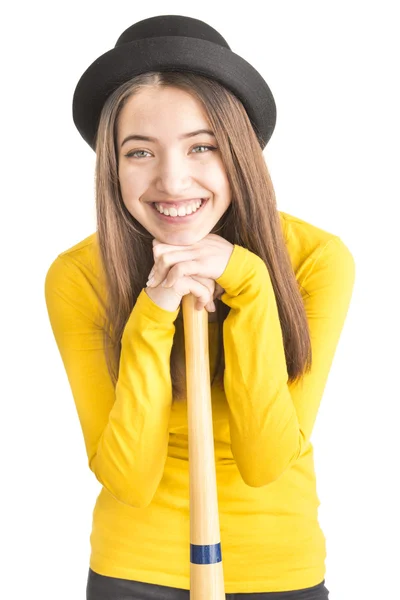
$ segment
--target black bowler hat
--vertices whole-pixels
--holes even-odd
[[[276,105],[270,88],[256,69],[245,60],[231,50],[224,38],[212,27],[203,21],[190,17],[174,15],[162,15],[145,19],[133,24],[120,35],[114,48],[103,54],[90,65],[79,79],[73,95],[73,120],[84,140],[95,150],[95,141],[102,108],[108,96],[122,84],[138,74],[151,71],[190,71],[215,79],[231,91],[243,104],[263,150],[273,133],[276,121]]]

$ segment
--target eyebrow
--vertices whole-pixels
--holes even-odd
[[[153,137],[136,134],[131,134],[125,138],[121,144],[121,148],[127,141],[132,140],[147,141],[156,143],[158,141],[157,138]],[[214,132],[208,129],[200,129],[195,131],[183,134],[178,137],[179,140],[187,139],[188,138],[193,137],[200,134],[206,134],[215,137]]]

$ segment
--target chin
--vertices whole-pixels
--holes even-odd
[[[172,245],[177,245],[186,246],[192,245],[200,241],[204,238],[210,233],[211,233],[211,229],[204,232],[192,230],[188,229],[187,231],[163,232],[161,236],[156,237],[160,242]]]

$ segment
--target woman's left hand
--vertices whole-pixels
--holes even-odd
[[[184,276],[199,276],[215,280],[219,278],[224,272],[235,246],[225,239],[215,234],[209,234],[204,238],[195,244],[188,246],[172,245],[163,243],[154,238],[153,243],[153,252],[155,263],[151,273],[153,280],[147,287],[154,287],[163,282],[163,287],[172,287],[177,280]]]

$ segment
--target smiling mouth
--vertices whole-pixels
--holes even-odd
[[[151,203],[153,210],[157,213],[158,217],[167,222],[174,222],[178,223],[183,222],[194,219],[198,213],[200,213],[208,202],[209,198],[204,198],[206,199],[202,199],[202,203],[200,207],[195,211],[190,214],[186,214],[182,216],[178,215],[176,216],[166,215],[162,213],[155,207],[155,203]]]

